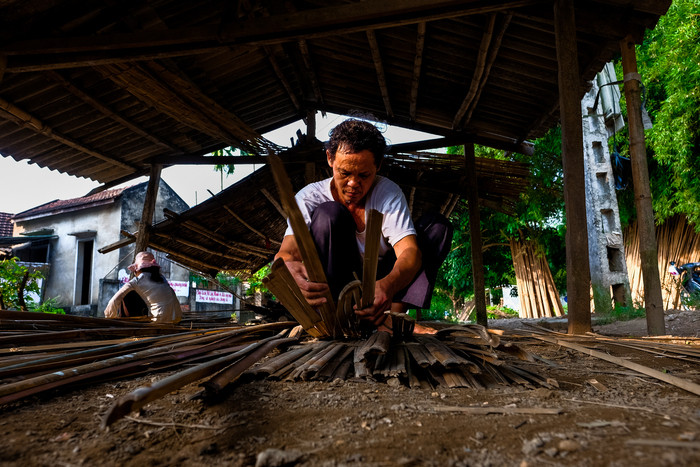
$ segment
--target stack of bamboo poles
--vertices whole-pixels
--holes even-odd
[[[688,224],[685,216],[675,216],[656,228],[659,273],[661,282],[664,309],[677,309],[681,306],[680,286],[678,278],[670,275],[668,269],[670,261],[675,261],[677,265],[693,262],[700,262],[700,235],[695,231],[694,227]],[[644,306],[644,290],[639,249],[639,238],[636,222],[624,231],[625,245],[625,254],[633,303],[640,306]]]
[[[559,316],[563,316],[563,307],[544,253],[539,245],[531,241],[522,241],[511,238],[510,243],[516,278],[520,303],[519,317],[524,318],[537,318]]]

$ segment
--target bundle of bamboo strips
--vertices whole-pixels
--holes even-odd
[[[676,309],[681,306],[680,285],[677,278],[668,274],[669,261],[674,261],[679,265],[687,263],[700,261],[700,235],[695,231],[694,227],[688,224],[685,216],[675,216],[670,218],[663,224],[656,227],[656,233],[659,271],[664,309]],[[639,247],[639,238],[636,222],[624,231],[625,245],[625,254],[633,302],[637,306],[644,306],[644,290]]]
[[[529,387],[557,387],[556,381],[533,373],[515,364],[514,359],[533,361],[534,357],[523,349],[511,343],[502,343],[499,338],[478,325],[447,328],[440,331],[436,336],[418,335],[408,340],[399,340],[385,332],[376,332],[365,340],[321,341],[303,343],[250,369],[247,373],[253,377],[290,381],[329,381],[352,378],[376,381],[387,381],[395,379],[409,387],[433,388],[437,386],[483,388],[501,384],[519,384]]]
[[[524,318],[535,318],[559,316],[563,316],[563,308],[548,264],[542,248],[532,241],[523,241],[511,238],[510,243],[516,278],[520,303],[519,317]]]

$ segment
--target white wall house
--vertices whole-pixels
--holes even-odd
[[[107,302],[120,286],[119,271],[124,269],[132,262],[134,254],[133,245],[104,254],[99,253],[98,249],[121,240],[120,230],[137,231],[144,203],[147,182],[130,187],[108,190],[89,196],[66,200],[56,200],[36,207],[13,216],[14,235],[27,238],[27,243],[14,249],[13,253],[23,261],[49,263],[49,271],[42,298],[57,298],[60,306],[74,314],[101,316]],[[188,205],[161,179],[158,192],[154,221],[159,222],[163,217],[163,207],[179,213],[188,209]],[[163,259],[161,263],[164,275],[170,280],[189,281],[189,271]]]

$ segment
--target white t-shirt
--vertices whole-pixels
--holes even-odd
[[[382,235],[379,254],[381,259],[398,241],[409,235],[415,235],[416,232],[405,197],[401,189],[397,184],[382,176],[376,176],[375,184],[367,196],[365,207],[365,225],[367,221],[367,214],[371,209],[375,209],[383,214]],[[308,227],[311,222],[311,218],[316,207],[323,203],[334,200],[331,191],[332,177],[324,180],[307,185],[296,194],[296,201]],[[356,232],[356,238],[360,253],[364,258],[365,232]],[[294,235],[289,220],[285,236]]]

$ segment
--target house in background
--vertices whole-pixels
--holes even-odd
[[[147,186],[145,182],[134,186],[104,191],[93,195],[67,200],[56,200],[12,216],[15,238],[22,237],[25,242],[13,248],[13,254],[23,262],[48,263],[48,276],[43,288],[43,299],[56,298],[59,306],[68,312],[88,316],[101,316],[108,301],[121,285],[126,268],[134,258],[133,244],[105,254],[98,253],[98,249],[121,239],[121,230],[132,232],[137,231],[142,212]],[[188,209],[188,205],[161,179],[155,208],[154,223],[163,220],[163,208],[179,213]],[[189,282],[189,271],[165,259],[163,255],[155,252],[165,277],[172,281]],[[179,297],[183,303],[187,303],[187,297]]]

